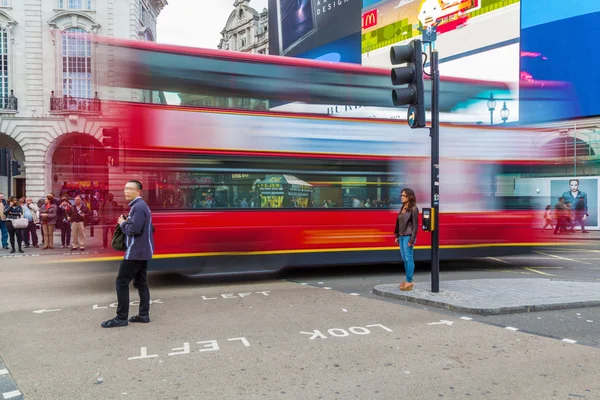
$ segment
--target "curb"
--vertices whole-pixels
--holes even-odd
[[[2,399],[19,400],[23,400],[24,398],[23,394],[19,391],[18,387],[10,373],[4,363],[0,357],[0,395]]]
[[[574,302],[567,303],[539,304],[493,308],[482,308],[458,306],[445,302],[419,298],[407,295],[392,293],[387,291],[383,291],[374,286],[373,293],[379,296],[389,298],[406,301],[412,303],[436,307],[457,312],[463,312],[481,315],[497,315],[517,313],[524,313],[557,310],[580,308],[600,307],[600,301]]]

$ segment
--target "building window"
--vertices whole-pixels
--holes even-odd
[[[147,20],[149,12],[148,8],[146,6],[142,0],[140,0],[139,3],[139,21],[142,26],[147,26]]]
[[[148,29],[144,31],[144,40],[147,41],[154,41],[154,38],[152,32]]]
[[[9,76],[8,49],[8,35],[6,29],[0,29],[0,99],[2,102],[0,108],[5,108],[5,102],[8,101],[9,94],[9,84],[8,80]],[[9,0],[5,0],[1,3],[4,4]]]
[[[71,28],[64,31],[62,38],[63,85],[63,94],[69,96],[80,98],[92,98],[92,74],[91,51],[91,42],[85,31],[80,28]]]
[[[10,7],[10,0],[0,0],[0,7]]]
[[[59,8],[76,9],[86,9],[91,10],[92,8],[92,0],[59,0]],[[9,1],[7,0],[2,0],[5,1]]]

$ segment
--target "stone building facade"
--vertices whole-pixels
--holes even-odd
[[[231,13],[221,33],[222,37],[218,45],[218,49],[263,54],[268,54],[268,12],[266,8],[260,13],[249,5],[250,0],[235,0],[233,5],[234,9]]]
[[[109,104],[111,100],[156,101],[156,93],[110,87],[111,78],[116,74],[113,63],[98,54],[96,37],[109,36],[126,39],[155,40],[157,17],[167,4],[167,0],[0,0],[0,148],[11,148],[12,157],[23,165],[21,174],[11,178],[11,194],[39,198],[52,191],[56,193],[64,182],[76,182],[87,178],[75,169],[73,160],[87,157],[94,149],[102,148],[102,129],[108,126]],[[7,177],[0,177],[0,191],[6,195],[9,182]],[[72,147],[72,151],[56,154],[59,147]],[[110,173],[110,167],[106,164],[106,176]],[[101,86],[99,82],[109,82],[108,86]]]

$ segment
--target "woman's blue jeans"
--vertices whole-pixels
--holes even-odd
[[[404,265],[406,276],[406,281],[410,283],[412,282],[415,268],[414,259],[414,247],[409,246],[408,243],[412,236],[399,236],[399,244],[401,255]]]

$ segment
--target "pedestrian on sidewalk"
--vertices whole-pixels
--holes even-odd
[[[60,222],[61,238],[61,248],[69,248],[71,241],[71,223],[69,220],[70,213],[72,208],[69,202],[67,197],[62,197],[60,206],[58,209],[58,214],[57,223]]]
[[[21,240],[23,232],[23,228],[16,228],[13,224],[14,220],[22,218],[23,214],[23,210],[21,206],[19,206],[17,198],[13,196],[8,199],[9,205],[8,209],[6,209],[5,214],[7,218],[7,229],[9,234],[11,246],[11,254],[16,252],[15,245],[15,240],[18,245],[19,253],[24,253],[22,249]]]
[[[552,223],[552,206],[548,204],[545,210],[544,215],[543,217],[545,221],[545,226],[544,224],[543,230],[546,230],[546,227],[550,226],[551,230],[555,229]]]
[[[39,217],[38,215],[39,209],[35,203],[34,204],[31,198],[27,198],[23,206],[24,218],[28,219],[28,227],[24,231],[24,237],[25,247],[28,248],[31,244],[35,248],[39,248],[38,242],[37,229],[37,224],[39,221]]]
[[[102,225],[102,234],[103,244],[102,248],[105,249],[108,247],[109,239],[109,232],[111,239],[114,234],[116,226],[115,222],[119,216],[120,208],[118,204],[114,199],[113,193],[109,193],[105,202],[101,205],[99,217]]]
[[[5,212],[8,207],[5,198],[4,200],[4,195],[0,192],[0,234],[2,249],[6,250],[9,249],[8,244],[8,232],[6,222],[6,216]]]
[[[75,250],[85,251],[85,221],[89,211],[88,207],[82,202],[81,196],[75,196],[74,204],[70,211],[69,218],[68,218],[72,226],[72,231],[71,235],[72,241],[72,246],[71,251],[77,251]]]
[[[42,230],[44,238],[44,245],[43,250],[48,249],[54,249],[53,245],[54,233],[54,228],[56,224],[57,220],[57,208],[54,197],[52,195],[48,195],[45,200],[45,204],[40,208],[40,217],[42,221]]]
[[[149,314],[150,302],[150,295],[147,280],[147,262],[153,258],[154,244],[151,212],[147,204],[142,198],[142,185],[139,181],[133,180],[127,183],[124,190],[126,200],[129,201],[130,211],[128,216],[121,215],[117,221],[125,236],[126,252],[124,258],[121,262],[116,282],[116,288],[118,303],[116,317],[101,324],[102,327],[107,328],[127,326],[129,322],[135,322],[146,323],[150,322]],[[128,319],[130,298],[129,293],[129,284],[133,280],[133,287],[137,289],[140,297],[139,314]]]
[[[418,229],[418,219],[419,211],[416,204],[416,197],[414,191],[409,188],[404,188],[401,193],[401,200],[402,206],[396,220],[395,233],[396,238],[394,243],[399,244],[401,256],[404,264],[406,277],[406,281],[400,284],[400,289],[404,291],[410,291],[414,287],[412,282],[415,267],[414,260],[414,246],[416,242],[416,238]]]

